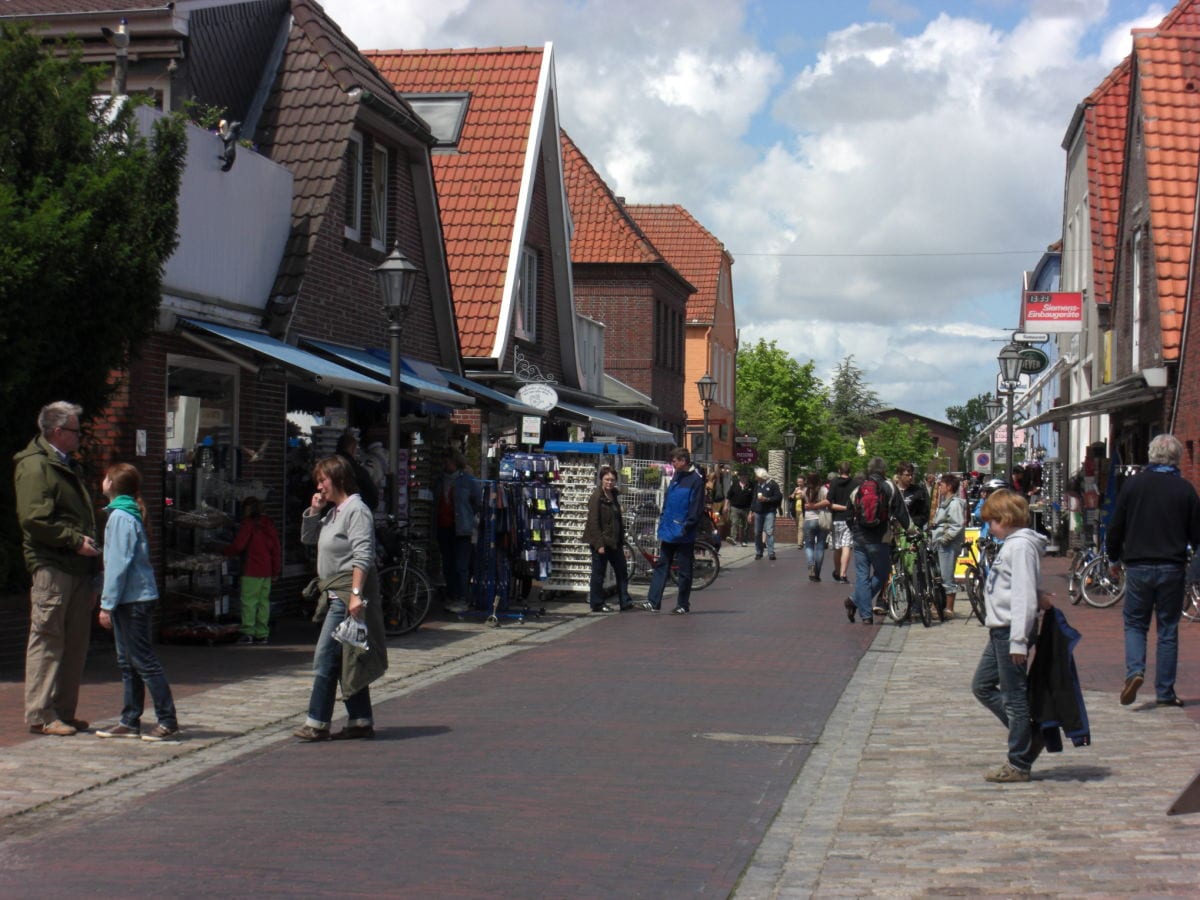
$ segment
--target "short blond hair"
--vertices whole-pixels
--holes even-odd
[[[1006,489],[999,489],[992,492],[987,498],[980,513],[981,520],[988,522],[996,522],[1007,527],[1028,527],[1030,519],[1029,514],[1029,506],[1027,500],[1017,492]]]

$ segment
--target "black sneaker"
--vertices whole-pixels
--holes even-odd
[[[775,561],[777,556],[773,553],[768,555],[769,562],[770,561]]]
[[[684,615],[689,613],[689,608],[678,606],[672,610],[674,615]]]
[[[257,645],[265,645],[269,643],[269,638],[264,636],[264,637],[255,638],[253,642]]]
[[[335,741],[350,740],[370,740],[376,736],[372,725],[359,725],[353,726],[347,725],[337,732],[331,735],[330,739]]]
[[[636,605],[643,610],[656,613],[659,612],[659,608],[655,606],[648,601],[644,601]]]
[[[604,604],[598,607],[592,607],[591,612],[599,614],[605,614],[612,613],[616,610],[606,604]]]
[[[255,642],[252,636],[248,634],[244,634],[235,642],[239,645],[250,645]]]
[[[846,598],[844,601],[844,605],[848,618],[849,622],[853,623],[855,620],[857,609],[855,604],[852,599]]]
[[[1184,707],[1184,701],[1176,696],[1172,696],[1171,698],[1156,700],[1156,706],[1161,707]]]

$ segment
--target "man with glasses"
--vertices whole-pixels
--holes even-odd
[[[25,668],[25,717],[31,733],[67,737],[88,729],[88,722],[75,718],[79,691],[90,638],[92,611],[95,605],[98,548],[94,507],[79,464],[71,457],[80,447],[79,405],[61,401],[44,406],[38,417],[39,434],[14,458],[16,509],[23,535],[24,558],[32,577],[30,630]]]

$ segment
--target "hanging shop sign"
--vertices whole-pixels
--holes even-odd
[[[735,448],[734,457],[739,463],[747,465],[755,463],[758,459],[758,451],[752,446],[746,445],[742,445]]]
[[[1068,333],[1077,332],[1082,329],[1082,292],[1050,292],[1024,291],[1022,299],[1022,310],[1021,325],[1023,329],[1035,329],[1042,332],[1053,333]]]
[[[559,396],[556,390],[547,383],[527,383],[517,390],[517,399],[537,409],[548,411],[554,408],[559,403]]]
[[[1021,372],[1027,374],[1036,374],[1045,370],[1049,365],[1049,356],[1043,351],[1033,347],[1026,347],[1020,351],[1021,367]]]

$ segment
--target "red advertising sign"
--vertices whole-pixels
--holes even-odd
[[[735,449],[734,455],[738,462],[744,464],[751,464],[757,461],[758,457],[757,451],[754,447],[743,445]]]
[[[1021,324],[1023,329],[1055,333],[1066,333],[1077,332],[1082,329],[1082,294],[1078,292],[1048,292],[1026,291],[1023,295]]]

